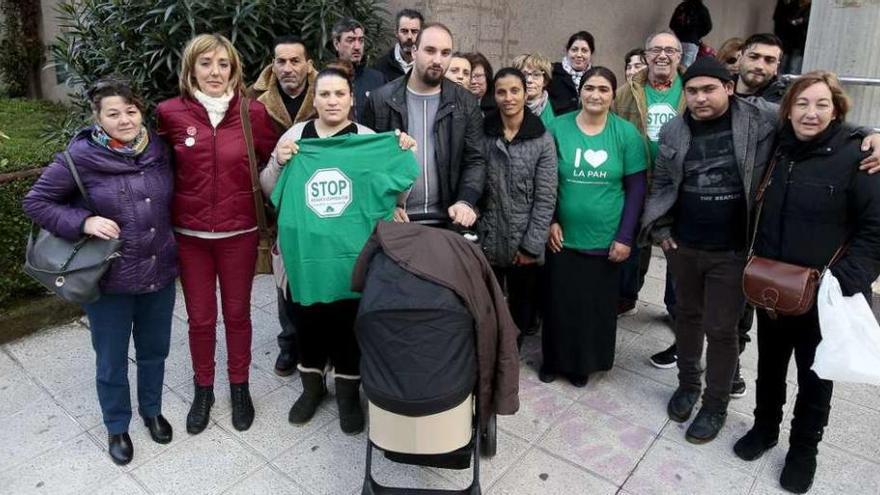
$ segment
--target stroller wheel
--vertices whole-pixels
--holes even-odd
[[[489,418],[481,435],[480,453],[484,457],[495,457],[497,450],[497,428],[496,415],[492,414]]]

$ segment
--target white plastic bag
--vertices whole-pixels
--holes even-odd
[[[812,369],[820,378],[836,381],[880,385],[880,326],[862,293],[849,297],[844,297],[838,281],[828,269],[822,278],[818,292],[817,299],[819,321],[822,339],[816,350],[814,363]]]

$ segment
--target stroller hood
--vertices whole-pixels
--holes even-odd
[[[474,390],[477,374],[474,321],[467,308],[452,290],[423,279],[403,269],[380,251],[370,261],[355,328],[361,352],[361,377],[364,390],[369,400],[384,410],[408,416],[423,416],[442,412],[458,405]]]

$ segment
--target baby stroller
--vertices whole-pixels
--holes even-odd
[[[467,307],[452,290],[417,276],[401,267],[381,251],[370,260],[355,329],[361,352],[361,378],[368,404],[369,418],[364,487],[362,493],[368,495],[399,494],[435,494],[452,493],[476,495],[481,493],[479,478],[479,454],[494,456],[496,449],[496,425],[494,414],[485,426],[480,424],[475,390],[478,374],[475,341],[475,322]],[[454,469],[467,469],[473,457],[472,485],[462,490],[437,490],[387,487],[379,484],[372,476],[372,456],[374,448],[382,450],[387,458],[398,463]]]

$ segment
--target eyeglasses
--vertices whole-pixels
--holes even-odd
[[[668,56],[672,56],[676,54],[681,52],[681,50],[677,48],[673,47],[652,47],[654,48],[649,48],[645,50],[646,53],[655,57],[660,55],[662,52]]]
[[[524,71],[526,70],[522,71],[523,74],[526,79],[539,79],[543,80],[545,76],[544,72],[542,71],[538,71],[534,72],[530,71]]]
[[[737,63],[739,59],[735,57],[726,58],[724,62],[729,65],[732,65]]]
[[[474,80],[484,80],[486,77],[487,76],[483,73],[472,73],[471,75],[471,79]]]

